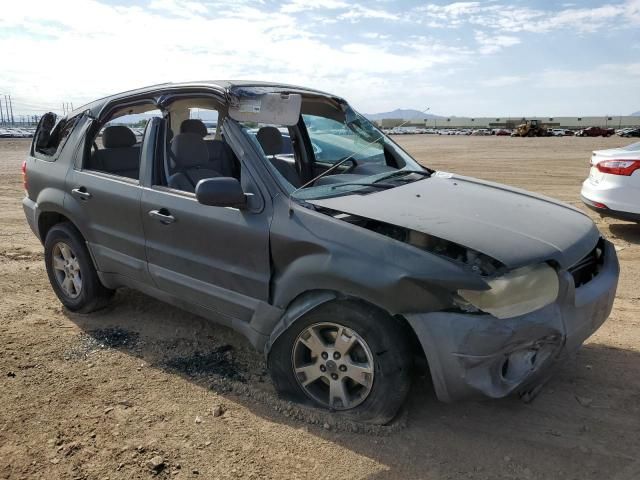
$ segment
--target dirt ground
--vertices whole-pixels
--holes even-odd
[[[4,140],[0,142],[0,451],[0,478],[86,479],[193,478],[467,479],[601,479],[634,480],[640,477],[640,294],[637,287],[640,276],[640,225],[595,218],[601,231],[616,244],[621,263],[621,280],[612,316],[571,361],[561,368],[535,401],[528,405],[514,398],[447,405],[437,402],[428,380],[417,377],[404,414],[390,427],[369,428],[338,422],[329,415],[305,410],[275,399],[262,359],[240,335],[132,291],[119,291],[110,309],[84,317],[63,311],[49,286],[43,263],[42,247],[29,230],[21,209],[22,188],[19,171],[29,141]],[[586,174],[591,150],[631,143],[619,138],[579,138],[439,137],[422,135],[398,137],[398,141],[421,162],[432,167],[509,184],[555,197],[580,207],[579,187]]]

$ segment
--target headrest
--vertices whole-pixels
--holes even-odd
[[[203,166],[207,164],[209,156],[207,146],[202,137],[194,133],[182,133],[175,136],[171,143],[171,149],[177,168],[189,168],[199,166]]]
[[[182,122],[180,128],[180,133],[192,133],[200,135],[203,139],[207,134],[207,129],[205,125],[201,120],[197,119],[187,119]]]
[[[283,145],[282,133],[275,127],[267,126],[259,129],[256,136],[266,156],[267,155],[274,155],[282,153]]]
[[[102,139],[103,146],[106,148],[121,148],[133,146],[136,142],[136,137],[132,130],[125,126],[115,125],[106,127],[103,132]]]

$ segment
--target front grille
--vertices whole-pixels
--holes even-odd
[[[601,238],[595,248],[587,255],[567,270],[570,272],[573,277],[576,289],[577,288],[589,282],[596,277],[604,260],[604,240]]]

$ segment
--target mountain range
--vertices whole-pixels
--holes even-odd
[[[385,119],[397,119],[410,120],[430,118],[443,118],[443,117],[436,115],[422,112],[417,110],[411,109],[396,109],[389,112],[385,112],[370,114],[364,114],[365,117],[370,120],[373,121]]]

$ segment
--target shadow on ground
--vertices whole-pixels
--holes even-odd
[[[614,224],[610,224],[609,227],[612,234],[616,237],[626,241],[630,243],[636,244],[640,244],[640,224],[632,223],[616,223]]]
[[[93,349],[114,348],[142,359],[152,367],[183,377],[245,406],[255,414],[272,421],[298,428],[307,425],[312,433],[387,466],[374,478],[617,478],[640,478],[640,465],[638,461],[640,417],[640,353],[588,343],[574,359],[563,365],[534,402],[527,405],[515,398],[444,404],[436,401],[428,378],[417,378],[403,415],[392,427],[368,428],[342,422],[324,412],[293,406],[275,397],[262,357],[239,334],[132,291],[123,290],[118,292],[110,309],[90,315],[66,315],[83,330],[76,346],[69,353],[69,361],[78,360]],[[323,422],[331,422],[331,431],[322,428]]]

